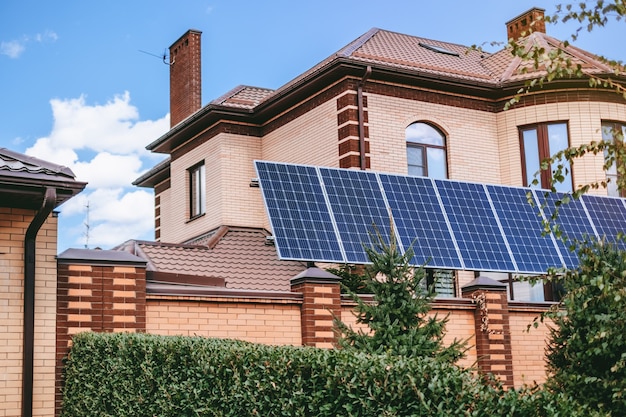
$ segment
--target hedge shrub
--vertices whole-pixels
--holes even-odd
[[[301,347],[273,347],[229,340],[208,339],[197,337],[170,337],[139,334],[110,334],[82,333],[75,336],[66,364],[62,416],[147,416],[457,416],[559,416],[594,415],[587,410],[583,410],[570,399],[541,390],[505,391],[496,384],[488,383],[468,370],[427,358],[406,359],[387,355],[370,355],[353,351],[329,350]]]

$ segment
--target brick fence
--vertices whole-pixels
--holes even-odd
[[[339,278],[317,268],[310,268],[292,279],[292,292],[256,292],[214,287],[163,285],[146,280],[146,264],[139,257],[122,261],[59,259],[57,291],[56,413],[60,412],[63,359],[69,351],[72,335],[82,331],[118,332],[123,331],[239,339],[252,342],[276,345],[304,345],[328,348],[334,345],[333,316],[340,317],[345,323],[356,326],[352,301],[340,295]],[[506,288],[501,283],[485,278],[477,278],[462,288],[463,298],[439,299],[434,302],[431,314],[448,317],[446,340],[468,340],[470,348],[460,365],[469,366],[476,365],[482,371],[495,373],[506,386],[519,386],[525,383],[542,382],[545,376],[544,351],[546,328],[526,330],[534,317],[547,308],[546,304],[515,303],[507,301]]]

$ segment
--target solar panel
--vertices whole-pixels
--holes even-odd
[[[308,166],[281,164],[257,161],[256,166],[278,253],[280,259],[295,260],[316,260],[330,262],[345,262],[341,250],[318,176],[316,168]]]
[[[549,268],[554,267],[561,268],[563,264],[557,245],[551,234],[542,235],[542,219],[539,209],[529,204],[527,194],[529,189],[500,186],[488,185],[487,189],[517,267],[517,272],[535,274],[545,273]]]
[[[553,224],[557,225],[562,236],[556,236],[564,262],[567,268],[576,268],[579,263],[577,254],[574,245],[576,241],[583,241],[587,238],[595,238],[596,234],[581,200],[569,198],[566,203],[562,203],[563,199],[566,195],[562,193],[543,192],[539,190],[533,190],[537,204],[541,207],[547,219]],[[556,219],[552,218],[556,212]]]
[[[328,197],[331,212],[334,217],[341,242],[345,251],[346,261],[350,263],[365,263],[369,262],[364,249],[364,245],[371,246],[371,234],[378,230],[388,242],[390,231],[390,215],[386,205],[375,173],[363,171],[320,168],[320,173],[325,191]]]
[[[605,238],[611,242],[615,242],[618,234],[625,232],[626,222],[626,207],[622,198],[603,197],[592,195],[582,195],[583,202],[587,208],[592,221],[600,238]],[[622,241],[617,245],[622,249],[626,249],[626,244]]]
[[[432,179],[427,178],[380,174],[380,179],[395,222],[397,235],[405,248],[413,247],[414,256],[410,263],[421,266],[427,263],[428,267],[452,269],[459,269],[463,268],[444,214],[433,185]]]
[[[543,212],[548,218],[554,213],[559,194],[540,195],[540,191],[527,188],[490,185],[361,171],[256,161],[256,167],[279,258],[336,263],[368,263],[364,245],[371,245],[371,233],[377,229],[388,240],[393,220],[400,250],[413,246],[414,252],[413,264],[442,269],[458,269],[528,273],[542,273],[552,266],[576,267],[578,263],[577,255],[570,252],[562,241],[541,234],[543,227],[538,208],[528,205],[527,193],[531,193],[538,204],[546,203]],[[559,207],[557,223],[565,236],[579,240],[586,236],[605,237],[611,241],[626,228],[626,199],[585,195],[580,199]],[[620,241],[620,246],[626,250],[626,244]]]
[[[507,246],[488,200],[484,187],[479,184],[439,180],[434,180],[461,253],[465,267],[471,270],[516,271],[517,269],[512,260]]]

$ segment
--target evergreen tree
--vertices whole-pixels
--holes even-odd
[[[368,326],[368,331],[354,330],[336,318],[335,323],[339,334],[338,345],[343,348],[355,349],[371,353],[386,353],[411,357],[432,357],[448,362],[454,362],[464,355],[466,343],[455,340],[451,345],[445,346],[443,339],[448,318],[440,318],[435,314],[430,316],[431,304],[435,295],[432,287],[428,289],[425,283],[425,272],[423,267],[416,268],[409,264],[414,252],[410,249],[402,255],[397,247],[395,235],[391,232],[391,241],[387,244],[385,238],[378,232],[372,235],[373,246],[364,248],[371,263],[365,269],[364,283],[374,298],[372,303],[364,301],[353,291],[344,287],[356,304],[355,311],[358,323]]]
[[[568,394],[586,404],[615,416],[625,414],[626,408],[626,251],[620,250],[616,245],[599,242],[584,242],[579,249],[580,264],[578,268],[566,271],[565,275],[551,275],[548,279],[561,281],[567,291],[560,303],[541,317],[551,319],[554,324],[551,328],[547,350],[547,363],[550,374],[546,385],[552,390]]]

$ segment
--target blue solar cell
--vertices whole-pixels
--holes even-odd
[[[592,221],[600,238],[605,238],[609,241],[614,242],[618,234],[622,234],[626,232],[626,207],[622,198],[605,197],[590,195],[583,195],[582,198],[584,203],[587,208]],[[626,244],[622,241],[617,245],[622,249],[626,249]]]
[[[563,199],[567,196],[562,193],[542,192],[539,190],[534,190],[538,203],[541,207],[547,219],[553,224],[557,226],[561,236],[556,236],[565,264],[567,268],[576,268],[579,264],[577,255],[575,249],[575,242],[579,241],[583,241],[587,238],[595,238],[595,233],[592,225],[581,201],[568,198],[566,203]]]
[[[562,268],[563,264],[556,243],[552,238],[551,234],[542,234],[543,224],[540,210],[537,206],[533,206],[529,203],[527,194],[531,190],[520,188],[488,185],[487,189],[497,215],[517,266],[517,272],[524,273],[539,274],[544,273],[551,267]]]
[[[439,193],[466,268],[470,270],[517,271],[509,253],[493,212],[489,203],[483,186],[478,184],[439,180],[435,180],[436,186]]]
[[[320,173],[331,207],[331,211],[334,216],[341,242],[345,251],[346,261],[350,263],[365,263],[369,262],[364,249],[364,245],[368,247],[372,245],[371,234],[377,229],[388,241],[390,232],[390,216],[380,189],[375,173],[371,172],[325,168],[320,168]]]
[[[405,248],[413,247],[414,257],[411,262],[416,265],[423,265],[427,262],[428,267],[451,269],[461,269],[462,265],[457,252],[440,203],[436,194],[432,180],[428,178],[380,174],[380,179],[395,222],[397,235]]]
[[[310,166],[290,165],[256,161],[256,167],[274,236],[279,258],[295,260],[313,260],[333,262],[345,262],[344,258],[340,248],[316,169]]]

